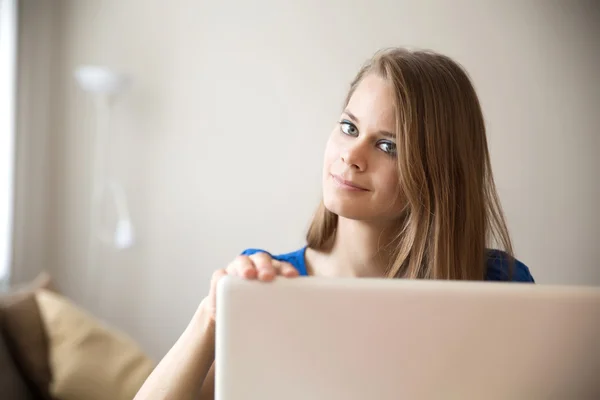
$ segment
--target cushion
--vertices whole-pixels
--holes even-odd
[[[44,271],[39,274],[31,281],[11,285],[9,292],[7,294],[3,294],[0,303],[5,304],[23,299],[32,295],[32,293],[41,288],[56,291],[53,284],[50,275]]]
[[[6,344],[18,367],[23,373],[30,389],[42,398],[49,399],[49,387],[52,376],[49,363],[49,351],[47,337],[42,322],[39,310],[34,294],[36,290],[53,288],[48,273],[41,273],[37,278],[25,284],[13,287],[9,292],[1,297],[0,306],[2,317],[2,330],[6,340]]]
[[[21,375],[10,353],[2,335],[0,333],[0,393],[2,399],[21,400],[32,400],[36,397],[30,392],[24,379]]]
[[[35,294],[49,340],[50,362],[53,373],[53,380],[50,387],[50,394],[58,400],[132,400],[154,367],[154,363],[131,338],[119,331],[106,325],[78,307],[65,297],[48,290],[40,290]]]

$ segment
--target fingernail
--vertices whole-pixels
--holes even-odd
[[[260,271],[259,274],[260,279],[271,278],[275,275],[271,273],[266,271]]]

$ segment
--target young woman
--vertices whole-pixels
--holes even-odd
[[[447,57],[436,53],[395,48],[378,52],[359,72],[351,84],[340,116],[327,142],[322,177],[323,197],[307,235],[307,245],[298,251],[277,256],[260,249],[247,249],[227,267],[214,273],[209,294],[202,302],[184,333],[148,379],[138,394],[137,399],[183,399],[213,399],[214,365],[215,285],[221,277],[228,274],[269,281],[277,276],[378,277],[418,279],[449,279],[534,282],[528,268],[513,257],[511,242],[493,181],[483,116],[476,93],[467,75],[459,65]]]

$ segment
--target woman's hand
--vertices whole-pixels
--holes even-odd
[[[247,256],[240,255],[224,269],[219,269],[213,273],[211,281],[209,294],[202,302],[200,306],[208,313],[214,323],[216,312],[216,288],[219,280],[226,275],[241,277],[247,279],[257,279],[261,281],[268,282],[274,280],[276,276],[281,276],[289,278],[297,277],[299,274],[295,267],[288,263],[279,261],[272,258],[269,254],[263,252],[260,252]]]
[[[191,322],[175,344],[153,371],[135,397],[136,400],[193,399],[214,399],[214,350],[215,341],[214,335],[216,303],[215,305],[217,282],[225,275],[239,276],[248,279],[257,279],[261,281],[272,281],[276,276],[295,277],[299,275],[297,271],[291,264],[275,260],[265,253],[257,253],[250,256],[239,256],[225,269],[217,270],[212,277],[209,294],[201,303]]]

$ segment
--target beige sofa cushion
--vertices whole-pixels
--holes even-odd
[[[19,400],[34,400],[35,398],[32,392],[29,390],[25,381],[13,359],[4,340],[4,336],[0,333],[0,398],[4,399]]]
[[[131,400],[139,389],[154,367],[154,362],[146,356],[138,345],[125,334],[105,325],[75,305],[65,297],[47,290],[41,290],[35,294],[49,340],[50,356],[50,363],[53,373],[53,380],[50,387],[51,394],[58,400]]]
[[[35,297],[35,291],[43,289],[54,290],[50,277],[46,272],[42,272],[32,281],[20,285],[12,286],[9,291],[0,296],[0,313],[2,317],[2,330],[5,337],[6,345],[13,356],[17,365],[22,372],[30,390],[35,393],[37,397],[50,400],[49,387],[52,376],[49,363],[49,351],[47,337],[44,329],[39,310]]]

